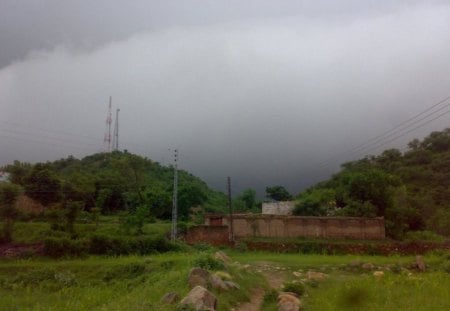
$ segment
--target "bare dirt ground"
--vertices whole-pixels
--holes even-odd
[[[251,266],[252,270],[262,274],[265,278],[270,287],[276,289],[280,289],[286,277],[287,272],[281,267],[274,263],[268,262],[259,262]],[[265,292],[263,288],[255,288],[251,294],[250,302],[244,303],[240,305],[236,308],[236,311],[259,311],[262,305]]]
[[[43,251],[43,243],[27,244],[5,243],[4,244],[0,244],[0,257],[8,257],[6,258],[20,257],[24,255],[31,254],[41,254]]]

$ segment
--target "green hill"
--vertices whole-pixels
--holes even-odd
[[[114,213],[121,210],[133,210],[140,206],[149,207],[152,216],[161,219],[170,218],[172,206],[173,178],[173,167],[162,166],[158,163],[146,158],[126,152],[96,153],[81,159],[70,157],[52,162],[34,164],[22,163],[17,161],[3,169],[11,174],[11,181],[22,186],[26,195],[41,203],[45,206],[67,201],[81,201],[85,210],[89,210],[95,207],[100,208],[103,214]],[[208,211],[219,210],[226,207],[226,196],[222,193],[210,189],[204,181],[183,170],[179,170],[179,180],[178,205],[181,218],[187,218],[191,207],[202,206]]]
[[[336,174],[331,178],[312,187],[300,194],[295,212],[299,215],[336,215],[359,216],[385,216],[387,231],[390,236],[399,238],[409,231],[430,230],[443,235],[450,235],[450,127],[442,131],[432,133],[421,141],[415,139],[408,144],[408,150],[403,153],[396,149],[385,150],[381,155],[367,157],[356,161],[343,164],[340,172]]]

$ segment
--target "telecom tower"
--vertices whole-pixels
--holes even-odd
[[[116,109],[116,114],[114,131],[113,142],[113,149],[114,151],[118,151],[119,149],[119,113],[120,109]]]
[[[103,148],[105,152],[110,152],[111,150],[111,134],[112,114],[112,98],[110,95],[109,99],[109,103],[108,112],[106,120],[106,127],[103,145]]]

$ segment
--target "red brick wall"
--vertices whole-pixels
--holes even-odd
[[[313,217],[274,215],[259,215],[237,214],[233,218],[234,237],[303,237],[326,238],[343,238],[366,239],[385,239],[385,224],[383,218],[334,217]],[[228,216],[223,216],[223,224],[228,226]]]
[[[189,228],[187,233],[185,239],[188,244],[207,243],[213,245],[220,245],[229,244],[229,233],[228,226],[214,226],[200,225]]]

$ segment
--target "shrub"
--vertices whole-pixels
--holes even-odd
[[[223,270],[225,267],[222,261],[220,261],[214,258],[209,254],[202,254],[193,261],[193,265],[207,270]]]
[[[44,253],[49,256],[53,257],[72,256],[81,256],[87,253],[88,249],[88,244],[86,240],[73,240],[65,237],[59,238],[50,237],[44,240]]]
[[[266,304],[277,302],[278,296],[279,295],[278,291],[274,289],[270,289],[269,291],[265,293],[263,300],[264,300],[264,303],[268,303]]]
[[[89,253],[93,254],[104,255],[124,255],[130,253],[129,243],[124,239],[117,238],[113,238],[103,235],[94,235],[90,237],[89,246]]]
[[[289,282],[283,284],[283,291],[290,292],[297,294],[298,296],[302,296],[305,292],[305,285],[299,282]]]

